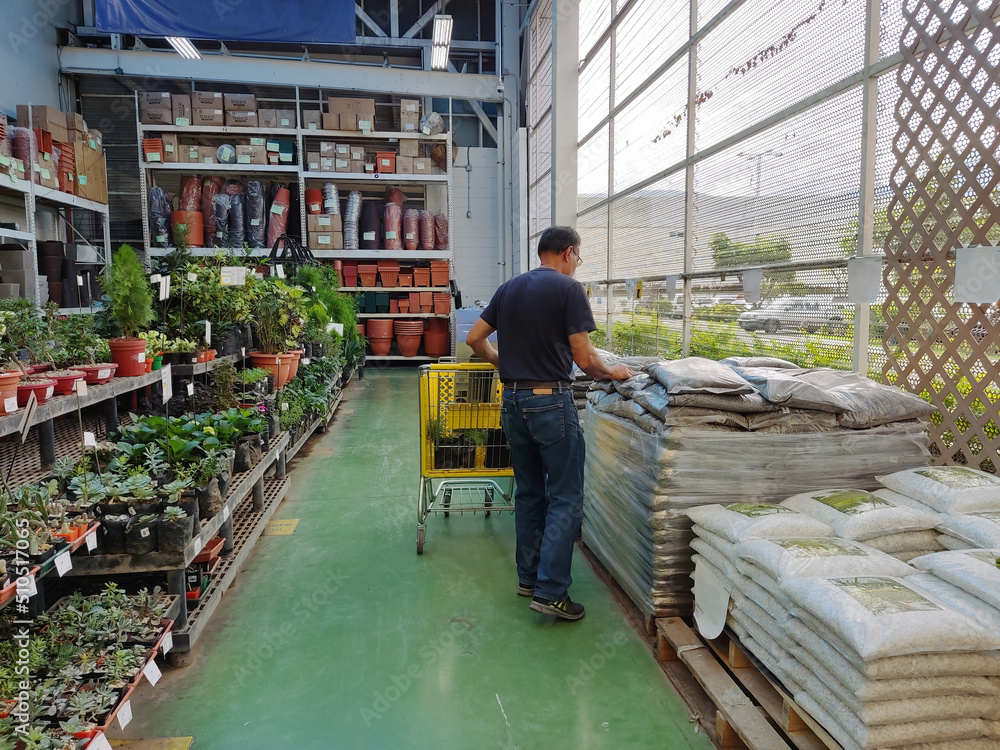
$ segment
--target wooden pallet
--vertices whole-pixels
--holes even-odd
[[[768,748],[807,750],[842,750],[841,746],[805,711],[796,704],[786,689],[750,654],[743,649],[735,635],[727,632],[715,640],[703,640],[679,618],[657,619],[657,651],[660,661],[682,660],[716,705],[716,726],[719,746],[724,750],[743,748],[754,750]]]

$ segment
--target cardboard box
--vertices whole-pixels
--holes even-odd
[[[259,127],[257,113],[256,111],[225,111],[225,122],[227,127]]]
[[[307,152],[306,165],[307,171],[320,171],[320,156],[319,152]]]
[[[355,132],[359,130],[358,125],[358,115],[354,113],[342,113],[339,115],[340,119],[340,130],[344,131]]]
[[[236,145],[237,164],[246,164],[263,165],[267,164],[267,155],[265,150],[259,146],[245,145]]]
[[[87,129],[87,125],[82,115],[75,113],[65,113],[66,127],[69,132],[70,139],[69,142],[74,142],[85,137]]]
[[[353,161],[363,161],[365,158],[365,151],[363,146],[355,146],[353,145],[349,147],[349,158]]]
[[[338,233],[322,231],[318,232],[307,232],[308,244],[309,248],[315,250],[322,250],[343,249],[344,244],[343,233]]]
[[[206,109],[198,108],[192,110],[192,125],[203,126],[223,126],[225,123],[224,113],[222,109]]]
[[[107,174],[104,154],[102,150],[76,147],[74,151],[76,159],[76,195],[87,199],[106,204],[108,200],[107,189]]]
[[[258,110],[258,116],[259,126],[263,128],[277,128],[277,109],[262,108]]]
[[[154,110],[148,110],[140,113],[140,122],[145,125],[172,125],[172,114],[171,110],[166,110],[156,109]]]
[[[213,146],[198,146],[199,154],[199,162],[205,164],[214,164],[218,163],[216,157],[217,147]]]
[[[222,92],[203,92],[197,91],[192,93],[191,97],[192,101],[192,107],[196,108],[213,109],[222,109],[224,106]]]
[[[171,98],[171,94],[168,92],[139,92],[139,103],[141,107],[170,110],[172,105]]]
[[[420,101],[412,99],[401,99],[400,116],[401,130],[404,132],[419,132],[420,110]]]
[[[350,162],[350,167],[349,171],[353,174],[361,174],[365,172],[365,163],[364,159],[358,160],[351,159]]]
[[[431,161],[429,158],[421,157],[413,158],[413,173],[415,174],[426,175],[431,173]]]
[[[258,105],[255,96],[251,94],[226,94],[223,96],[224,104],[224,109],[227,113],[232,112],[256,112]]]
[[[339,156],[334,158],[334,171],[340,173],[350,173],[350,160],[348,159],[340,158]]]
[[[322,126],[322,114],[320,110],[304,109],[302,112],[302,128],[308,130],[319,130]]]
[[[366,161],[365,164],[364,172],[370,174],[374,174],[376,171],[376,165],[374,161]]]
[[[192,110],[192,99],[190,95],[174,95],[172,98],[172,112],[173,124],[180,126],[187,126],[191,124]]]
[[[407,133],[415,133],[420,132],[419,117],[407,118],[409,117],[401,118],[401,131]]]
[[[342,216],[339,214],[307,214],[307,232],[317,232],[341,234],[343,231]]]
[[[39,184],[48,188],[58,189],[58,178],[54,166],[50,160],[46,161],[40,159],[34,166],[35,171],[39,176]]]
[[[322,113],[322,124],[323,130],[333,131],[340,130],[340,115],[336,113]]]
[[[335,157],[343,159],[350,159],[350,146],[347,144],[336,144],[335,149]]]
[[[397,156],[396,159],[396,172],[399,174],[414,174],[414,161],[413,157]]]
[[[342,114],[347,113],[359,115],[368,115],[373,121],[375,114],[375,100],[366,98],[348,98],[328,97],[328,112],[333,113]]]
[[[178,163],[193,164],[201,163],[199,147],[194,145],[185,145],[180,147],[178,155]]]
[[[336,153],[336,144],[326,141],[321,141],[319,148],[319,153],[321,157],[334,157]]]
[[[277,119],[277,127],[284,129],[293,129],[297,127],[297,123],[296,119],[295,110],[289,109],[276,109]]]
[[[335,160],[333,156],[326,157],[320,156],[320,172],[331,172],[335,171]]]
[[[179,136],[174,133],[165,133],[161,135],[164,150],[163,159],[164,163],[175,163],[179,161],[180,151]]]
[[[418,139],[408,138],[401,138],[399,141],[399,152],[401,156],[412,157],[420,157],[420,145]]]

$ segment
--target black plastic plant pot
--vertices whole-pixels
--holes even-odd
[[[224,470],[218,475],[217,479],[220,495],[224,498],[227,496],[231,479],[231,475],[228,470]]]
[[[156,518],[142,521],[138,515],[130,520],[125,532],[125,553],[131,555],[141,555],[153,553],[157,550],[158,540],[158,523]]]
[[[275,389],[275,378],[273,374],[269,374],[266,381],[266,390],[265,395],[270,395],[274,393]]]
[[[102,516],[121,515],[127,514],[129,506],[125,503],[110,503],[102,502],[97,504],[98,515]]]
[[[103,554],[124,554],[125,550],[125,529],[127,521],[119,516],[111,516],[103,519],[101,525],[101,530],[100,549]]]
[[[199,516],[199,504],[197,496],[190,491],[186,491],[179,499],[176,506],[185,511],[186,514],[190,517],[195,518]]]
[[[313,356],[319,358],[325,356],[325,345],[322,343],[313,343],[312,348]]]
[[[218,480],[214,478],[205,486],[196,488],[195,493],[197,497],[199,506],[199,517],[202,519],[208,519],[213,517],[221,510],[223,503],[223,498],[219,490]]]
[[[182,553],[192,537],[192,517],[185,517],[176,519],[161,518],[158,531],[159,549],[162,552]]]
[[[304,350],[303,357],[307,358],[311,358],[313,356],[313,344],[308,342],[303,345]]]
[[[163,511],[164,501],[160,499],[150,500],[151,501],[133,503],[130,507],[129,515],[134,515],[138,516],[145,515],[154,515]]]

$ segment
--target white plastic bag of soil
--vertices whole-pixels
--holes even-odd
[[[981,599],[946,581],[931,573],[918,573],[907,578],[907,582],[911,585],[950,607],[952,609],[968,616],[993,632],[1000,633],[1000,609],[992,606]]]
[[[933,516],[909,508],[896,506],[884,499],[863,490],[849,489],[832,489],[795,495],[783,501],[781,505],[820,520],[832,527],[835,535],[847,539],[861,541],[893,533],[930,530],[935,527],[937,519]]]
[[[943,514],[931,506],[920,501],[889,489],[883,487],[872,490],[872,494],[886,500],[899,507],[907,507],[939,518],[948,514]]]
[[[911,560],[914,567],[933,574],[975,596],[994,607],[1000,609],[1000,548],[940,552]]]
[[[728,503],[701,506],[689,509],[687,513],[693,522],[733,544],[754,539],[826,537],[833,536],[833,531],[828,524],[790,508],[772,504],[748,503]]]
[[[713,360],[697,357],[690,357],[683,359],[647,365],[646,372],[666,388],[669,394],[685,394],[704,393],[737,395],[754,393],[755,389],[729,367]]]
[[[948,608],[899,578],[884,576],[859,576],[789,580],[784,582],[784,591],[797,605],[809,613],[841,639],[864,661],[914,654],[960,651],[986,651],[1000,649],[1000,634],[992,633],[967,616]]]
[[[1000,511],[981,511],[965,514],[942,517],[939,522],[938,527],[941,531],[968,543],[971,548],[1000,548]]]
[[[914,572],[912,568],[888,555],[856,542],[832,537],[819,538],[784,538],[741,542],[736,548],[737,556],[756,565],[779,581],[820,576],[895,576],[904,577]]]
[[[875,478],[889,489],[915,499],[930,506],[939,512],[954,514],[993,510],[1000,511],[1000,477],[979,470],[958,466],[934,466],[906,470]]]
[[[874,538],[866,539],[864,543],[873,548],[889,554],[925,550],[931,550],[940,551],[941,545],[938,540],[939,534],[932,530],[926,530],[887,534]]]

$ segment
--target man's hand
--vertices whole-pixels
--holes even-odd
[[[473,325],[467,337],[466,342],[473,350],[478,357],[498,368],[499,366],[499,360],[498,353],[488,338],[495,330],[480,318]]]
[[[619,381],[626,380],[634,375],[634,373],[629,366],[622,364],[618,364],[611,368],[611,380]]]

